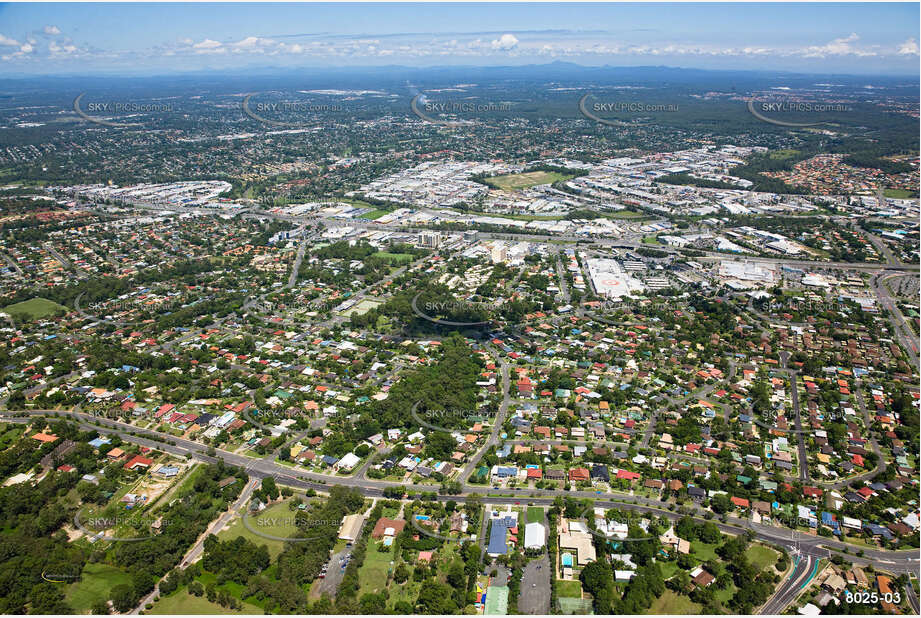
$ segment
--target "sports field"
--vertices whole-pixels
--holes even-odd
[[[15,319],[34,320],[69,312],[68,308],[64,306],[44,298],[38,297],[8,306],[1,311],[8,313]]]

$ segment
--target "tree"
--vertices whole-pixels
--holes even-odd
[[[432,614],[453,614],[457,609],[453,596],[453,590],[446,584],[436,582],[432,582],[422,586],[416,602],[417,613]]]
[[[134,594],[134,590],[131,584],[124,583],[114,586],[111,590],[111,594],[114,607],[118,612],[123,613],[133,609],[137,600]]]
[[[91,613],[95,615],[109,615],[109,607],[107,601],[103,600],[98,600],[92,604]]]

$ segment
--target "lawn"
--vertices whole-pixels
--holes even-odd
[[[165,614],[179,615],[184,614],[264,614],[263,610],[251,604],[243,603],[240,610],[231,610],[214,603],[209,602],[205,596],[197,597],[188,593],[187,588],[184,587],[167,597],[161,597],[147,613],[160,615]]]
[[[5,427],[5,431],[1,430],[0,437],[0,448],[5,449],[17,440],[24,433],[25,429],[23,426],[10,425]]]
[[[582,595],[581,590],[581,585],[579,581],[561,580],[557,580],[556,585],[557,595],[560,597],[564,597],[581,598]]]
[[[767,568],[773,568],[779,557],[779,553],[775,550],[760,544],[752,544],[748,549],[746,553],[749,560],[752,564],[760,570]]]
[[[655,236],[645,236],[642,241],[644,245],[645,244],[658,246],[662,246],[662,244],[658,242]]]
[[[713,560],[718,560],[715,550],[720,544],[707,544],[699,541],[691,542],[691,554],[702,561]]]
[[[390,211],[376,209],[361,215],[360,214],[360,218],[371,220],[375,220],[383,216]]]
[[[413,259],[413,255],[404,253],[378,252],[371,255],[374,257],[378,257],[382,258],[387,259],[392,263],[396,263],[411,262]]]
[[[769,153],[769,158],[775,160],[780,160],[792,158],[798,155],[800,151],[795,149],[779,149]]]
[[[364,561],[358,573],[360,587],[358,598],[367,593],[380,592],[386,588],[390,563],[393,559],[393,552],[391,547],[385,552],[378,551],[382,542],[371,540],[368,544]]]
[[[65,598],[76,613],[88,613],[95,602],[109,600],[110,591],[114,586],[124,583],[128,584],[132,582],[131,576],[119,568],[99,563],[92,563],[84,566],[81,580],[70,585],[65,594]]]
[[[664,593],[656,599],[646,613],[651,614],[689,615],[701,613],[702,606],[693,602],[686,596],[680,595],[667,588]]]
[[[888,198],[901,199],[910,198],[916,195],[914,192],[904,189],[884,189],[884,196]]]
[[[270,507],[258,514],[246,516],[250,528],[272,536],[287,537],[292,536],[295,531],[294,519],[296,513],[288,508],[288,502],[281,502]],[[223,541],[229,541],[241,536],[251,541],[257,545],[266,545],[273,560],[284,548],[285,542],[264,537],[254,533],[245,526],[242,518],[238,517],[233,520],[227,528],[218,534],[218,538]]]
[[[30,320],[39,319],[59,314],[63,315],[69,311],[67,307],[46,299],[40,297],[36,297],[29,300],[7,306],[2,310],[16,319],[21,319]]]
[[[533,522],[543,523],[544,517],[544,510],[542,507],[532,506],[527,507],[527,523],[535,523]]]
[[[507,191],[513,191],[543,184],[550,184],[562,180],[567,180],[573,178],[573,175],[554,172],[533,171],[516,174],[497,176],[485,179],[486,183],[496,188]]]
[[[667,561],[663,560],[658,562],[663,579],[667,581],[669,579],[675,575],[679,569],[677,561]]]
[[[611,212],[605,212],[601,214],[605,217],[612,219],[645,219],[650,217],[642,212],[638,212],[627,209],[622,209]]]

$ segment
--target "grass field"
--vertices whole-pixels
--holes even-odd
[[[371,220],[375,220],[388,213],[390,211],[375,209],[375,210],[362,214],[360,218]]]
[[[24,433],[25,429],[23,426],[9,425],[10,426],[5,426],[3,430],[0,430],[0,448],[5,448],[9,446],[18,439]]]
[[[553,172],[534,171],[528,172],[498,176],[485,179],[486,183],[496,188],[507,191],[513,191],[543,184],[548,184],[562,180],[567,180],[575,176]]]
[[[642,241],[644,245],[645,244],[658,246],[662,246],[662,244],[658,242],[655,236],[645,236]]]
[[[680,595],[667,588],[662,595],[656,599],[646,613],[658,615],[666,614],[677,615],[688,615],[701,613],[702,606],[693,602],[686,596]]]
[[[184,614],[264,614],[261,609],[251,604],[243,603],[240,610],[231,610],[214,603],[209,602],[205,596],[197,597],[188,593],[187,588],[184,587],[167,597],[161,597],[147,613],[156,615],[167,614],[179,615]]]
[[[914,192],[908,190],[902,189],[884,189],[884,197],[899,199],[910,198],[916,195]]]
[[[650,218],[649,216],[643,213],[625,209],[612,212],[605,212],[601,214],[605,217],[612,219],[643,219]]]
[[[770,159],[779,160],[788,159],[797,156],[801,151],[794,149],[780,149],[778,150],[772,151],[768,154]]]
[[[410,262],[413,260],[413,256],[411,254],[399,253],[382,252],[378,252],[372,255],[380,258],[388,259],[392,263],[399,263]]]
[[[290,537],[295,531],[294,521],[295,513],[288,508],[288,502],[282,502],[268,508],[259,514],[253,515],[247,515],[247,520],[252,529],[277,537]],[[251,541],[257,545],[266,545],[273,560],[284,548],[284,542],[264,537],[254,533],[244,525],[242,518],[235,518],[227,528],[218,534],[218,538],[223,541],[229,541],[241,536]]]
[[[29,300],[4,307],[3,311],[9,314],[15,319],[21,319],[30,320],[39,319],[59,314],[63,314],[69,312],[68,308],[49,300],[40,297],[36,297]]]
[[[773,568],[779,557],[779,553],[775,550],[760,544],[752,544],[746,553],[750,562],[759,569]]]
[[[89,613],[94,603],[98,601],[107,601],[111,590],[114,586],[124,583],[130,584],[132,580],[129,574],[116,567],[97,563],[95,564],[88,564],[84,567],[81,580],[70,585],[65,594],[66,599],[76,613]]]
[[[380,592],[386,588],[388,573],[393,556],[392,547],[385,552],[378,551],[382,542],[371,540],[368,544],[364,561],[358,573],[360,587],[358,598],[367,593]]]
[[[534,522],[543,523],[544,517],[544,510],[542,507],[530,506],[527,509],[527,523],[532,523]]]
[[[557,580],[556,585],[557,595],[560,597],[564,597],[581,598],[581,585],[579,581]]]
[[[716,560],[718,559],[715,551],[719,544],[707,544],[699,541],[691,542],[691,552],[693,556],[703,561],[712,560]]]
[[[677,562],[673,561],[662,561],[658,563],[662,574],[663,579],[667,581],[669,579],[674,576],[679,569]]]

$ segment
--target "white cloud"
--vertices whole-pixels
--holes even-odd
[[[58,45],[55,41],[51,41],[48,47],[48,51],[52,57],[56,57],[56,58],[72,56],[76,55],[79,51],[77,47],[71,44]]]
[[[202,41],[193,45],[193,48],[201,50],[214,49],[222,47],[222,43],[210,39],[206,39]]]
[[[260,50],[266,48],[275,46],[276,42],[272,39],[262,38],[254,36],[249,36],[240,41],[230,45],[237,50]]]
[[[513,34],[507,34],[502,35],[499,39],[493,40],[491,44],[493,49],[509,50],[514,48],[518,45],[519,41]]]
[[[47,35],[51,35],[52,36],[61,34],[62,31],[57,26],[53,25],[47,25],[43,28],[43,32]]]
[[[13,46],[17,47],[21,45],[17,40],[7,37],[0,33],[0,46]]]
[[[811,46],[806,48],[802,53],[805,57],[822,58],[829,56],[855,55],[860,57],[867,56],[876,56],[875,52],[866,51],[856,48],[853,44],[857,42],[860,38],[856,33],[852,33],[846,37],[837,38],[822,46]]]
[[[896,52],[900,55],[919,55],[919,45],[915,38],[910,38],[899,45],[898,52]]]

